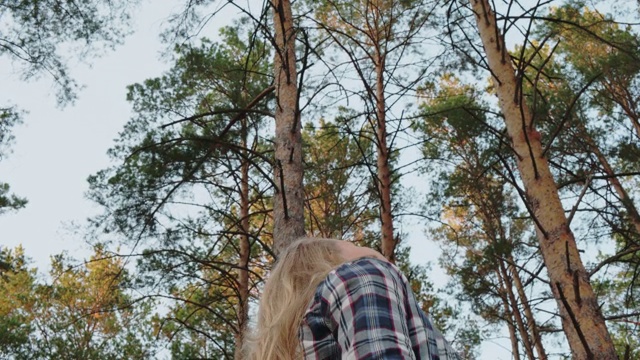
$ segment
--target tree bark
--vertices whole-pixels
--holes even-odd
[[[519,96],[520,91],[511,60],[496,22],[495,16],[487,0],[469,0],[475,15],[478,30],[484,47],[487,62],[494,78],[500,105],[515,154],[521,179],[525,188],[528,205],[534,218],[541,251],[551,281],[551,288],[561,314],[563,329],[567,337],[574,359],[617,359],[616,352],[583,264],[580,258],[575,239],[568,226],[566,217],[547,160],[543,157],[540,134],[533,128],[531,112]]]
[[[375,97],[376,105],[376,138],[377,160],[377,184],[380,201],[381,241],[381,247],[382,253],[390,262],[395,262],[395,252],[396,242],[394,236],[394,232],[391,197],[391,171],[389,163],[390,155],[387,143],[386,108],[384,79],[385,57],[378,43],[376,51],[376,93]]]
[[[275,0],[273,4],[275,44],[275,57],[274,61],[276,102],[275,111],[275,130],[274,181],[275,185],[273,214],[274,220],[274,252],[277,254],[297,238],[304,235],[304,205],[303,182],[302,149],[300,116],[298,104],[298,95],[295,44],[295,32],[290,0]]]

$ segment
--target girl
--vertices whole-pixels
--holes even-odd
[[[349,242],[331,239],[303,238],[293,243],[281,254],[266,283],[259,308],[256,331],[249,338],[247,345],[248,358],[252,360],[347,359],[359,360],[370,359],[417,359],[440,360],[458,359],[455,354],[419,307],[404,275],[375,250],[356,246]]]

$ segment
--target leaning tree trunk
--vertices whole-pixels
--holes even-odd
[[[295,33],[290,0],[276,0],[272,3],[274,14],[275,54],[274,62],[276,102],[275,109],[275,126],[274,183],[275,187],[273,211],[274,223],[274,250],[277,254],[297,238],[304,235],[304,209],[302,147],[300,116],[298,102],[298,96],[295,45]]]
[[[541,251],[549,275],[551,288],[559,308],[565,333],[574,359],[617,359],[616,352],[583,264],[580,258],[575,239],[570,229],[547,161],[543,156],[540,135],[533,126],[531,112],[519,96],[518,82],[508,53],[504,46],[504,41],[496,22],[495,16],[487,0],[469,0],[475,14],[478,31],[484,47],[486,58],[494,79],[501,109],[504,116],[508,134],[511,139],[522,181],[526,191],[528,205],[534,218]]]

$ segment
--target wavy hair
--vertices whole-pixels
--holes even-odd
[[[265,285],[258,312],[257,323],[255,330],[246,336],[245,353],[249,360],[296,360],[302,358],[299,336],[299,330],[303,316],[312,297],[318,285],[324,280],[328,273],[344,262],[337,245],[340,240],[313,238],[301,238],[290,245],[281,253]]]

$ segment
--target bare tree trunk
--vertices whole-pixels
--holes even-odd
[[[239,299],[237,307],[238,321],[238,332],[235,339],[236,342],[234,360],[242,360],[244,357],[242,352],[245,332],[247,327],[248,317],[249,283],[249,273],[248,269],[250,254],[249,229],[249,162],[247,159],[248,151],[246,150],[248,145],[247,136],[247,121],[243,118],[242,125],[243,146],[245,155],[242,161],[241,167],[240,212],[240,234],[238,274]]]
[[[547,161],[543,156],[540,135],[533,126],[530,110],[518,95],[520,91],[513,67],[493,12],[487,0],[469,0],[475,14],[479,34],[484,46],[487,61],[493,75],[501,109],[504,116],[508,134],[511,139],[522,181],[526,191],[528,205],[536,222],[536,231],[539,239],[541,251],[551,282],[551,288],[558,305],[562,319],[563,328],[568,340],[574,359],[617,359],[616,352],[583,264],[580,258],[575,239],[569,228]]]
[[[386,111],[386,104],[384,90],[384,79],[385,59],[381,49],[377,49],[376,80],[376,128],[377,168],[378,172],[377,183],[380,200],[380,211],[381,231],[382,235],[381,246],[382,253],[390,262],[395,262],[395,252],[396,242],[394,236],[394,232],[391,197],[391,171],[389,162],[390,158],[389,150],[387,144]]]
[[[518,293],[518,297],[520,298],[531,335],[531,339],[535,347],[538,354],[538,358],[541,360],[547,360],[547,355],[543,345],[539,330],[531,309],[528,299],[524,290],[523,284],[515,264],[513,257],[509,254],[509,263],[508,267],[514,281],[514,285]]]
[[[522,340],[528,359],[535,360],[532,343],[518,307],[518,303],[513,291],[513,284],[504,264],[504,260],[498,258],[499,273],[503,279],[504,287],[507,297],[508,303],[510,304],[512,313]]]
[[[509,318],[507,321],[507,326],[509,331],[512,349],[512,353],[515,360],[520,360],[519,346],[516,328],[513,323],[514,319],[514,315],[510,306],[509,305],[509,300],[506,295],[506,288],[500,272],[496,271],[499,280],[501,293],[500,296],[501,297],[505,312],[505,314],[509,316]]]
[[[275,188],[273,217],[274,215],[274,252],[278,253],[297,238],[304,235],[304,204],[301,130],[298,97],[295,45],[295,30],[293,24],[291,4],[289,0],[275,0],[273,4],[274,8],[275,57],[274,61],[276,102],[275,111],[275,133],[274,176]]]

